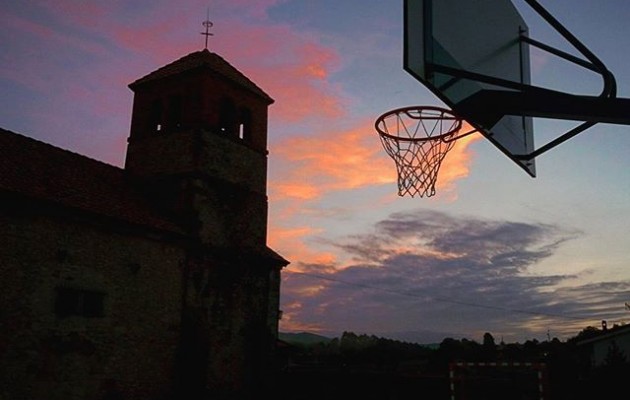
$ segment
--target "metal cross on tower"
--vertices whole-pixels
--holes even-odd
[[[205,36],[205,47],[204,47],[207,51],[208,47],[208,38],[209,36],[213,36],[213,33],[210,33],[209,30],[213,25],[213,24],[209,19],[209,7],[207,10],[207,17],[205,21],[201,24],[205,27],[205,32],[201,32],[201,34]]]

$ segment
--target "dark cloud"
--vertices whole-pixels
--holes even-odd
[[[312,324],[320,323],[340,332],[346,330],[361,332],[409,336],[411,332],[425,332],[419,335],[428,338],[427,332],[451,332],[456,336],[468,337],[494,331],[514,340],[542,336],[551,326],[559,336],[572,336],[592,322],[599,322],[604,315],[611,315],[611,304],[623,305],[623,297],[630,287],[630,282],[604,283],[573,287],[562,287],[558,285],[576,279],[576,275],[534,275],[528,269],[553,255],[566,241],[578,237],[580,233],[554,225],[492,220],[457,216],[426,210],[418,210],[413,212],[397,213],[377,223],[371,233],[349,237],[329,243],[348,255],[354,262],[336,273],[328,266],[311,265],[301,274],[289,273],[290,286],[285,285],[284,302],[299,302],[302,306],[294,317]],[[296,289],[310,287],[315,283],[319,285],[318,291],[306,296]]]

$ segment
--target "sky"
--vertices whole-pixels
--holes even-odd
[[[431,92],[403,70],[403,0],[232,0],[132,1],[26,0],[0,2],[0,127],[119,167],[123,167],[133,99],[127,84],[187,54],[204,48],[203,24],[208,10],[213,25],[208,47],[253,80],[276,101],[269,109],[269,245],[291,262],[282,272],[280,331],[311,332],[335,338],[346,331],[421,343],[439,342],[446,337],[482,341],[485,331],[506,342],[573,338],[582,328],[630,323],[630,311],[623,306],[630,298],[630,126],[600,124],[536,158],[537,178],[530,177],[478,133],[458,141],[442,163],[434,197],[400,197],[397,193],[395,164],[385,153],[373,126],[376,117],[394,108],[419,105],[445,106]],[[630,5],[624,0],[540,2],[599,57],[616,76],[619,97],[630,97]],[[601,78],[541,51],[531,49],[532,82],[577,94],[600,94]],[[572,49],[521,1],[514,0],[535,39],[573,53]],[[535,119],[535,142],[543,144],[577,123]]]

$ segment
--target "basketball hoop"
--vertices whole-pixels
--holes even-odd
[[[455,140],[475,132],[475,130],[456,136],[454,135],[462,128],[462,119],[456,116],[450,111],[439,107],[427,106],[413,106],[392,110],[380,116],[374,124],[386,151],[396,164],[398,177],[398,195],[429,197],[435,195],[435,186],[440,166],[447,153],[453,146]]]

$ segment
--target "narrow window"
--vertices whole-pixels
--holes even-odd
[[[169,97],[169,126],[172,128],[178,128],[181,126],[182,112],[182,97],[178,95],[174,95]]]
[[[220,108],[220,114],[219,131],[228,135],[233,136],[239,136],[238,127],[236,119],[236,108],[233,102],[229,99],[226,98],[222,100]]]
[[[161,100],[157,99],[152,102],[150,113],[150,119],[149,124],[150,128],[156,132],[162,131],[162,105]]]

